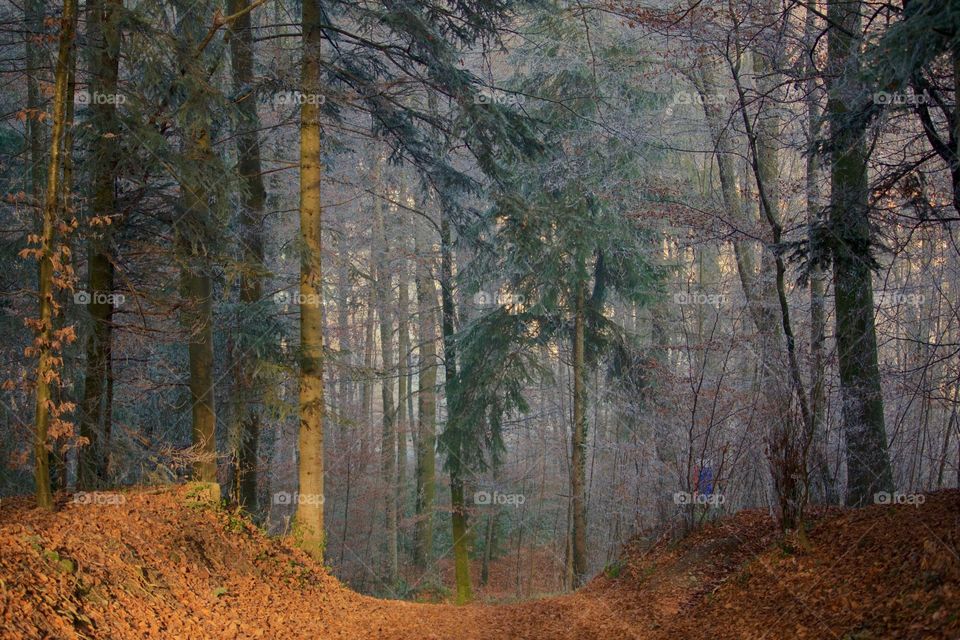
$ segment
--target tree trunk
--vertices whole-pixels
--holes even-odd
[[[91,178],[93,215],[100,219],[110,218],[96,225],[100,233],[91,237],[88,243],[88,278],[87,291],[90,296],[91,331],[86,346],[86,366],[81,414],[80,434],[90,442],[78,452],[78,487],[83,490],[97,489],[108,483],[112,406],[107,392],[112,374],[112,331],[114,268],[111,246],[111,230],[116,222],[117,207],[115,182],[119,159],[119,128],[116,101],[91,101],[93,127],[97,132]],[[92,81],[91,88],[94,95],[116,95],[118,90],[119,56],[119,34],[117,30],[117,15],[120,5],[119,0],[94,0],[89,5],[91,40],[96,48],[90,60]]]
[[[572,519],[571,538],[573,585],[575,589],[585,583],[588,571],[586,538],[587,508],[585,492],[586,486],[585,465],[587,425],[586,416],[586,369],[584,344],[585,306],[584,284],[579,284],[576,293],[573,343],[573,420],[571,458],[571,488],[572,504],[571,513]]]
[[[773,265],[774,276],[772,289],[765,288],[776,328],[768,331],[760,327],[768,346],[764,348],[766,365],[773,375],[768,386],[772,388],[774,407],[771,449],[773,456],[773,474],[780,504],[780,525],[786,531],[801,531],[809,490],[809,476],[807,468],[809,437],[813,432],[806,393],[796,355],[796,346],[786,288],[786,267],[782,256],[768,248],[764,261]],[[761,212],[770,230],[771,247],[780,246],[782,238],[781,214],[779,204],[779,141],[780,119],[770,97],[776,92],[780,77],[774,70],[775,66],[766,54],[756,50],[753,57],[758,92],[761,96],[756,128],[752,127],[745,110],[741,110],[745,130],[752,145],[753,168]],[[796,398],[803,421],[799,422],[791,408],[791,396]],[[735,76],[740,97],[744,95],[739,79]],[[785,354],[786,365],[782,364]]]
[[[828,114],[832,149],[830,219],[836,323],[836,338],[841,388],[843,421],[847,447],[847,505],[862,506],[871,502],[875,492],[894,490],[885,431],[875,328],[871,259],[869,253],[871,237],[868,206],[867,149],[864,124],[849,116],[862,94],[858,60],[862,29],[860,1],[828,0],[828,63],[836,75],[829,80]]]
[[[54,300],[54,247],[61,200],[61,173],[66,155],[71,152],[63,145],[67,135],[68,102],[73,98],[68,92],[78,10],[76,0],[65,0],[56,66],[53,102],[53,120],[44,206],[41,227],[38,278],[39,313],[36,339],[38,359],[36,382],[35,427],[34,442],[35,464],[34,474],[37,505],[42,508],[53,509],[49,463],[48,434],[53,406],[52,383],[58,379],[55,356],[52,346],[56,306]]]
[[[484,539],[484,549],[481,567],[480,585],[487,586],[489,579],[490,564],[493,557],[493,548],[495,540],[496,516],[495,510],[487,515]]]
[[[826,454],[826,356],[825,352],[826,334],[826,276],[819,260],[810,266],[809,283],[811,333],[810,339],[811,359],[810,369],[811,387],[810,399],[812,432],[808,435],[811,445],[811,463],[814,467],[821,500],[829,505],[837,502],[835,482],[830,473],[830,469]],[[811,152],[807,154],[805,170],[805,186],[810,248],[811,254],[818,259],[823,248],[818,246],[814,226],[819,216],[817,197],[819,193],[817,175],[820,170],[818,154]],[[809,59],[807,72],[810,76],[806,83],[807,129],[807,141],[811,148],[819,135],[821,114],[816,95],[817,86],[812,63]],[[809,8],[806,13],[804,27],[804,42],[811,48],[819,34],[816,14]]]
[[[66,221],[73,217],[71,192],[73,187],[73,164],[74,118],[75,106],[74,102],[76,71],[76,46],[70,48],[68,64],[66,123],[63,142],[62,173],[59,184],[58,201],[59,219]],[[58,429],[57,436],[51,440],[52,454],[51,483],[54,490],[65,491],[67,487],[67,459],[74,434],[72,428],[68,431]],[[63,328],[64,316],[54,311],[54,332],[58,332]],[[69,235],[65,235],[62,240],[63,246],[63,258],[67,257],[66,251],[73,253]],[[65,389],[61,387],[53,400],[57,403],[62,402]]]
[[[408,355],[410,350],[409,337],[409,287],[407,269],[407,246],[400,246],[399,251],[399,264],[397,270],[399,275],[397,320],[398,336],[397,372],[398,380],[397,409],[397,472],[398,504],[398,519],[404,518],[404,494],[407,483],[407,441],[408,425],[412,418],[407,411],[407,400],[410,394],[408,383]]]
[[[430,268],[430,246],[423,223],[415,220],[415,272],[417,299],[419,372],[418,407],[416,526],[415,565],[422,569],[432,561],[433,537],[433,509],[435,494],[436,397],[437,372],[436,349],[437,334],[436,327],[437,296]]]
[[[372,424],[373,375],[372,371],[374,355],[374,320],[375,286],[371,281],[366,301],[366,311],[364,331],[363,362],[363,373],[360,398],[362,426],[360,450],[361,460],[361,465],[365,468],[370,457],[369,451],[373,441],[370,436]]]
[[[188,334],[189,368],[189,381],[192,421],[192,440],[196,458],[193,465],[193,480],[215,485],[217,478],[216,442],[215,432],[216,420],[212,323],[212,288],[205,239],[194,234],[204,227],[210,215],[207,193],[201,181],[182,185],[184,213],[177,223],[176,233],[181,262],[181,297],[183,301],[181,320]],[[202,125],[187,134],[186,158],[200,168],[210,163],[212,155],[207,129]]]
[[[395,370],[393,344],[392,300],[391,269],[388,264],[388,250],[382,204],[379,195],[374,195],[373,201],[374,211],[373,248],[376,277],[377,304],[380,321],[381,355],[382,359],[382,412],[381,471],[385,494],[386,564],[387,580],[391,588],[397,584],[399,575],[398,558],[397,467],[397,433],[393,389]],[[382,160],[378,158],[374,178],[374,186],[380,188],[380,169]]]
[[[342,366],[346,373],[340,375],[336,383],[337,395],[336,412],[339,419],[339,433],[346,447],[347,427],[355,417],[353,413],[354,389],[354,373],[355,359],[353,354],[349,322],[349,308],[351,288],[350,273],[350,253],[347,241],[348,231],[346,215],[342,215],[340,232],[337,237],[336,252],[338,257],[337,278],[338,301],[337,306],[337,331],[339,358]]]
[[[799,427],[790,405],[794,392],[806,422],[808,416],[806,396],[796,359],[786,290],[784,261],[769,248],[779,244],[782,231],[778,201],[780,119],[771,107],[769,94],[776,89],[776,79],[771,62],[761,52],[754,52],[753,61],[760,103],[755,127],[746,112],[748,103],[737,68],[730,69],[741,102],[739,106],[750,145],[749,154],[759,197],[759,209],[771,232],[770,241],[762,253],[760,271],[755,271],[753,242],[738,240],[733,242],[739,278],[759,338],[760,385],[770,426],[767,436],[770,454],[770,467],[779,500],[781,526],[785,529],[797,529],[802,518],[807,492],[803,437],[809,432]],[[723,199],[731,217],[747,227],[753,223],[744,210],[736,185],[736,172],[732,164],[729,138],[718,106],[704,98],[704,112],[715,143]],[[704,96],[714,88],[709,67],[705,64],[700,89]]]
[[[455,566],[456,602],[462,604],[469,602],[472,598],[469,557],[469,526],[464,493],[463,469],[461,465],[461,453],[458,449],[448,452],[448,461],[451,490],[451,520]],[[448,413],[457,374],[456,355],[454,343],[455,325],[455,309],[453,293],[453,250],[449,223],[441,197],[440,227],[441,266],[440,271],[441,301],[441,324],[444,348],[443,359],[445,378],[445,394],[447,402]],[[453,416],[447,415],[448,424]]]
[[[187,257],[181,276],[181,292],[185,307],[183,314],[184,323],[189,333],[189,380],[192,420],[192,440],[197,458],[193,466],[193,480],[212,484],[217,482],[216,440],[215,435],[216,420],[213,361],[212,318],[212,287],[210,278],[201,262],[201,257],[195,254]],[[189,243],[189,239],[181,238],[181,246]]]
[[[256,107],[256,94],[248,93],[239,100],[238,106],[242,119],[237,135],[238,173],[243,187],[240,220],[240,234],[244,264],[240,279],[240,307],[248,314],[262,298],[264,266],[263,227],[266,194],[261,171],[261,161],[258,134],[260,123]],[[257,349],[244,345],[236,365],[240,391],[240,405],[238,431],[236,435],[238,504],[251,513],[257,513],[257,453],[261,420],[260,408],[262,392],[257,378]],[[234,92],[247,92],[254,82],[253,36],[250,12],[245,12],[230,24],[230,45]],[[249,7],[249,0],[230,0],[229,11],[230,15],[238,14]]]
[[[323,501],[324,493],[323,425],[324,411],[321,233],[322,208],[320,193],[322,170],[320,159],[321,139],[319,106],[316,100],[307,100],[301,107],[300,150],[300,235],[301,253],[299,286],[300,328],[299,433],[299,497],[296,518],[302,532],[302,547],[317,560],[322,561],[325,546]],[[302,6],[303,61],[302,66],[302,89],[304,93],[318,95],[321,84],[322,11],[317,0],[305,0]]]

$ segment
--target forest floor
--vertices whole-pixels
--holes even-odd
[[[640,640],[796,638],[862,640],[960,638],[960,490],[930,494],[922,506],[874,506],[858,510],[831,509],[814,515],[806,551],[791,550],[781,545],[768,515],[750,511],[710,524],[681,540],[625,549],[619,573],[608,571],[575,593],[515,604],[454,606],[379,600],[352,592],[289,543],[270,538],[241,518],[192,500],[189,486],[126,492],[123,504],[78,504],[63,498],[55,514],[36,510],[27,498],[4,499],[0,509],[0,638],[216,639],[227,638],[302,638],[491,639],[632,638]]]

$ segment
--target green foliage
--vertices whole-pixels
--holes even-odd
[[[463,364],[451,400],[451,419],[439,441],[447,451],[461,451],[460,460],[446,460],[480,472],[500,455],[503,417],[527,410],[522,388],[547,373],[536,361],[537,348],[571,341],[577,291],[589,291],[586,313],[588,361],[594,363],[615,344],[625,343],[621,329],[605,314],[608,295],[643,305],[652,299],[662,273],[648,258],[654,247],[653,238],[631,215],[639,203],[638,186],[653,151],[599,123],[611,100],[639,111],[654,102],[635,90],[621,73],[598,71],[588,63],[593,59],[574,45],[582,39],[567,37],[580,19],[560,10],[539,14],[536,23],[550,44],[534,64],[510,83],[522,94],[536,97],[523,108],[542,143],[536,155],[514,156],[509,179],[497,183],[492,195],[493,205],[470,232],[478,254],[464,277],[468,294],[486,291],[486,298],[508,296],[506,303],[481,315],[462,331],[456,343]],[[631,52],[620,42],[611,42],[609,47],[615,60]],[[597,43],[601,57],[607,43]]]
[[[457,339],[457,347],[461,357],[461,365],[451,399],[451,419],[439,438],[440,449],[447,453],[445,466],[480,471],[487,469],[490,464],[497,465],[503,448],[502,434],[503,418],[512,412],[524,412],[529,409],[522,392],[525,386],[548,372],[539,364],[536,352],[530,348],[539,338],[529,332],[527,319],[523,314],[513,315],[504,308],[485,316],[467,328]],[[460,451],[460,456],[448,455],[453,451]]]
[[[621,573],[626,566],[626,562],[622,559],[619,559],[607,564],[604,569],[604,575],[610,579],[617,579],[621,574]]]

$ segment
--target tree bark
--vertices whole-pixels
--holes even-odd
[[[243,11],[249,7],[249,0],[230,0],[229,11],[230,15],[241,14],[230,25],[230,45],[234,92],[248,91],[239,101],[238,107],[242,120],[237,136],[238,172],[243,189],[240,219],[240,234],[244,264],[240,278],[240,303],[244,313],[250,313],[262,297],[264,267],[263,228],[266,193],[262,176],[260,148],[258,133],[260,122],[256,106],[256,93],[249,92],[254,82],[254,56],[251,14]],[[257,512],[257,454],[261,421],[260,408],[262,393],[257,377],[257,350],[246,349],[238,355],[237,372],[241,396],[236,400],[240,403],[238,431],[236,438],[237,456],[236,467],[237,503],[252,514]]]
[[[828,63],[836,76],[829,79],[828,114],[832,151],[830,220],[836,323],[836,338],[841,388],[843,421],[847,447],[847,505],[862,506],[871,502],[875,492],[894,490],[886,439],[875,326],[871,260],[869,253],[871,238],[868,207],[867,148],[864,123],[848,116],[863,93],[858,60],[862,30],[860,1],[828,0],[827,15],[830,28],[828,35]]]
[[[181,296],[183,303],[181,321],[188,334],[189,376],[192,422],[192,440],[196,457],[193,466],[193,479],[199,482],[217,484],[216,433],[216,415],[214,381],[214,358],[212,304],[212,284],[209,272],[209,256],[203,232],[211,214],[208,201],[209,195],[201,181],[182,184],[184,212],[176,225],[176,234],[181,263]],[[207,166],[213,158],[206,123],[196,123],[187,134],[186,159],[199,167]]]
[[[587,578],[586,515],[587,509],[585,492],[586,488],[585,464],[587,427],[586,414],[586,388],[585,337],[585,301],[584,284],[579,284],[576,291],[573,342],[573,424],[571,445],[571,497],[572,503],[571,514],[572,518],[571,537],[573,584],[575,588],[584,584]]]
[[[322,171],[320,158],[321,136],[319,106],[315,100],[308,100],[301,107],[300,146],[300,236],[301,252],[299,290],[300,301],[299,459],[299,497],[296,519],[302,533],[302,547],[317,560],[322,561],[325,547],[323,500],[324,495],[323,420],[324,416],[323,345],[321,234],[322,206],[320,194]],[[319,95],[321,83],[322,10],[317,0],[304,0],[302,7],[303,60],[302,67],[302,89],[303,93]]]
[[[53,122],[51,133],[45,199],[41,224],[38,278],[38,295],[39,309],[36,341],[38,358],[36,381],[34,447],[35,461],[34,475],[37,506],[53,510],[49,463],[48,434],[53,406],[52,383],[58,380],[55,355],[52,346],[56,307],[54,299],[54,248],[57,224],[60,217],[61,193],[61,175],[66,155],[71,151],[64,144],[67,134],[68,102],[72,100],[69,90],[72,57],[77,23],[77,0],[65,0],[59,40],[53,101]]]
[[[93,192],[91,202],[94,216],[105,221],[98,225],[99,232],[88,240],[88,276],[87,291],[91,297],[89,309],[92,324],[86,347],[86,366],[81,414],[80,434],[90,442],[78,452],[78,487],[83,490],[95,489],[108,484],[112,408],[111,397],[107,392],[112,374],[112,331],[114,272],[111,231],[117,220],[116,177],[119,161],[119,127],[116,101],[91,101],[93,126],[97,132],[91,179]],[[117,30],[117,13],[121,3],[117,0],[92,0],[89,6],[91,41],[95,48],[90,60],[93,95],[115,96],[118,91],[119,59],[119,34]]]
[[[472,598],[469,557],[469,525],[464,493],[463,469],[461,465],[461,450],[448,451],[448,461],[451,489],[451,519],[454,555],[456,592],[456,603],[461,604],[469,602]],[[449,222],[441,197],[440,227],[441,266],[440,271],[441,301],[441,324],[444,348],[443,357],[445,380],[445,394],[449,411],[457,373],[456,355],[454,343],[455,325],[455,307],[453,293],[453,250]],[[449,423],[453,417],[448,414],[447,419]]]
[[[397,405],[397,476],[398,500],[398,519],[404,518],[404,491],[407,485],[407,441],[408,425],[412,419],[412,415],[408,415],[407,409],[410,392],[408,385],[408,355],[410,351],[409,336],[409,289],[406,254],[408,249],[405,244],[399,247],[398,284],[398,296],[397,323],[398,335],[397,372],[398,382]]]
[[[831,477],[826,452],[826,356],[825,352],[826,334],[826,275],[819,259],[822,251],[814,232],[819,213],[817,175],[820,170],[820,162],[817,154],[812,151],[812,147],[820,132],[821,113],[817,100],[817,86],[812,61],[807,61],[807,72],[810,77],[806,82],[807,138],[811,151],[807,154],[805,184],[808,226],[808,238],[811,253],[816,259],[809,269],[810,320],[811,324],[810,346],[811,354],[810,374],[811,382],[810,400],[812,433],[808,435],[811,445],[811,463],[815,470],[821,500],[829,505],[837,502],[835,480]],[[818,36],[816,13],[808,8],[805,18],[804,39],[807,47],[813,47]]]
[[[423,569],[432,561],[433,537],[433,510],[435,495],[436,398],[437,370],[436,291],[430,268],[429,246],[423,222],[415,220],[415,275],[417,299],[419,372],[418,407],[416,526],[415,565]]]
[[[337,304],[337,332],[339,356],[341,364],[348,373],[340,376],[336,383],[336,412],[339,419],[339,430],[341,438],[345,443],[347,425],[355,418],[353,412],[354,392],[353,368],[355,364],[355,358],[352,352],[352,341],[350,331],[349,307],[351,290],[350,271],[350,252],[347,241],[348,231],[346,215],[342,215],[340,232],[336,239],[336,253],[338,257],[337,276],[338,299]]]
[[[381,345],[382,371],[381,385],[382,406],[381,471],[385,494],[386,568],[388,584],[392,587],[397,584],[399,575],[398,553],[397,468],[397,449],[396,408],[394,404],[394,377],[396,373],[393,348],[393,339],[391,270],[388,264],[388,250],[382,204],[379,195],[374,195],[373,201],[374,213],[373,246],[377,299]],[[382,160],[377,158],[374,180],[375,188],[380,186],[380,171]]]

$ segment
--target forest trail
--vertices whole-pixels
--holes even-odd
[[[922,506],[876,506],[854,511],[834,509],[816,514],[808,552],[793,552],[778,546],[772,521],[762,512],[744,512],[705,527],[679,542],[662,541],[644,552],[638,547],[626,549],[620,571],[597,577],[577,593],[508,605],[436,605],[374,599],[349,590],[303,553],[222,510],[191,503],[187,487],[124,492],[122,504],[80,504],[64,501],[53,515],[33,508],[29,499],[4,499],[0,512],[0,638],[260,638],[523,639],[624,638],[646,639],[802,638],[885,639],[960,638],[960,490],[929,495]]]

